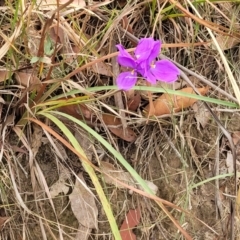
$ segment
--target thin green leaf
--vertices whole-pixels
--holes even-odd
[[[146,183],[139,175],[124,158],[121,154],[117,151],[104,139],[100,135],[87,125],[83,122],[67,114],[60,112],[55,112],[53,111],[49,113],[60,115],[74,122],[80,126],[84,129],[94,137],[114,155],[119,161],[127,170],[139,184],[147,193],[153,194],[152,190],[150,189]],[[41,112],[38,114],[42,114],[45,115],[46,113]]]
[[[105,195],[101,185],[98,179],[94,170],[90,165],[85,162],[81,161],[85,169],[89,175],[94,185],[105,212],[107,216],[113,234],[115,239],[117,240],[121,240],[121,236],[118,229],[115,219],[112,212],[111,207]],[[82,155],[86,158],[87,158],[83,150],[76,139],[71,132],[65,125],[64,123],[54,116],[48,113],[44,112],[42,112],[38,113],[46,117],[56,124],[61,130],[64,134],[69,140],[75,149]]]

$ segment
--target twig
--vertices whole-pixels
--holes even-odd
[[[122,99],[122,94],[121,92],[117,92],[114,94],[114,98],[116,106],[119,110],[119,115],[121,116],[121,120],[123,128],[124,134],[127,127],[126,116],[124,111],[121,110],[125,109]],[[116,60],[116,57],[112,57],[111,59],[113,75],[113,84],[116,85],[116,78],[119,74],[119,66]],[[116,50],[115,46],[116,44],[114,39],[112,37],[111,44],[111,52],[115,52]]]

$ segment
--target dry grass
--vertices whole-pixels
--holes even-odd
[[[116,44],[121,43],[127,48],[135,48],[139,38],[151,36],[163,42],[162,53],[180,65],[183,72],[179,81],[169,87],[161,83],[157,87],[180,89],[191,84],[197,87],[210,86],[207,97],[240,103],[239,78],[239,1],[218,2],[214,1],[181,1],[103,1],[89,2],[84,7],[70,2],[50,8],[50,1],[0,1],[0,43],[0,115],[1,119],[0,164],[0,239],[113,239],[112,224],[103,208],[104,194],[110,205],[119,229],[129,209],[140,208],[142,219],[134,231],[138,239],[184,239],[184,231],[192,239],[235,239],[239,234],[239,194],[237,182],[239,148],[237,135],[240,120],[239,109],[209,103],[210,110],[199,101],[195,109],[189,108],[181,112],[148,119],[143,115],[143,108],[148,102],[146,91],[139,91],[142,100],[136,112],[131,112],[125,106],[128,97],[126,93],[113,90],[106,90],[108,86],[115,85],[117,74],[123,70],[116,63]],[[163,199],[166,212],[156,198],[130,191],[125,187],[117,187],[106,180],[101,167],[101,161],[108,162],[118,174],[124,169],[115,155],[88,132],[84,131],[76,124],[64,118],[59,118],[74,134],[84,152],[76,148],[66,131],[60,129],[43,114],[60,107],[75,118],[80,108],[70,108],[63,96],[73,97],[71,101],[83,104],[95,114],[91,127],[122,155],[143,179],[154,183],[158,188],[157,197]],[[89,228],[81,228],[69,200],[75,187],[76,178],[84,187],[85,194],[95,202],[97,219]],[[133,142],[127,142],[113,135],[108,123],[103,120],[103,112],[120,117],[125,129],[130,128],[136,133],[137,139]],[[61,179],[60,190],[53,197],[52,186]],[[135,192],[136,185],[120,179]],[[102,87],[101,91],[92,92],[94,87]],[[198,111],[203,119],[199,119],[194,111]],[[60,141],[61,137],[67,140],[64,144]],[[89,236],[85,238],[82,234],[89,232]],[[142,78],[137,85],[144,85]],[[153,100],[160,95],[156,91]],[[84,118],[90,112],[83,111]],[[238,153],[235,158],[235,147]],[[111,175],[116,178],[117,173]],[[177,229],[176,225],[184,230]]]

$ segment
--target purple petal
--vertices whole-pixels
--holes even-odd
[[[135,72],[124,72],[120,74],[119,74],[116,81],[117,81],[117,85],[119,89],[126,90],[128,90],[135,86],[137,79],[137,73]]]
[[[119,64],[126,67],[130,67],[134,69],[135,69],[136,65],[136,63],[133,57],[125,50],[123,46],[119,44],[120,45],[116,45],[116,47],[117,47],[119,51],[119,56],[118,54],[117,60]]]
[[[151,72],[150,67],[149,68],[147,71],[145,71],[143,75],[149,83],[154,84],[156,84],[156,80],[157,80],[156,76]]]
[[[178,76],[180,73],[179,69],[171,62],[168,60],[160,60],[155,63],[155,66],[152,66],[150,70],[151,72],[158,80],[163,81],[169,83],[176,81],[178,78]]]
[[[135,50],[135,55],[138,61],[149,61],[149,63],[157,57],[160,51],[161,46],[161,42],[159,41],[154,41],[154,39],[152,38],[142,38],[139,42]]]

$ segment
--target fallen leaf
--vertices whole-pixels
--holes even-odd
[[[59,178],[50,188],[50,194],[52,198],[56,197],[57,196],[61,193],[63,193],[65,196],[69,191],[69,186],[67,186],[66,181],[68,178],[69,180],[71,176],[70,171],[61,164],[59,166]]]
[[[102,119],[104,123],[112,133],[126,141],[131,142],[135,141],[136,139],[136,135],[133,130],[129,127],[126,128],[124,133],[121,121],[120,119],[113,115],[103,113],[102,115]],[[85,120],[88,125],[93,126],[100,123],[97,122],[97,120],[95,116],[94,117],[92,111],[89,110],[86,105],[82,104],[76,104],[74,105],[69,105],[58,108],[59,111],[66,113],[80,120]]]
[[[104,75],[110,77],[114,76],[113,75],[112,70],[111,72],[111,67],[105,63],[103,62],[99,62],[93,65],[92,66],[92,71],[98,74]]]
[[[131,142],[135,141],[136,139],[136,135],[132,129],[128,127],[124,129],[123,130],[122,124],[120,119],[113,115],[106,114],[102,114],[102,117],[103,121],[107,126],[109,130],[117,136],[126,141]]]
[[[132,111],[136,111],[137,109],[140,105],[141,100],[141,96],[139,92],[134,90],[130,90],[126,92],[127,98],[127,106],[128,110]]]
[[[103,173],[103,178],[105,182],[105,183],[113,185],[121,189],[122,188],[126,188],[120,184],[113,180],[116,179],[118,179],[117,180],[134,187],[143,190],[135,181],[132,177],[130,173],[122,170],[123,169],[116,169],[113,164],[103,161],[102,160],[100,168],[103,172],[111,176],[114,176],[114,178],[111,178],[104,174]],[[153,192],[155,194],[157,193],[158,189],[158,187],[153,183],[149,181],[145,180],[145,181],[148,186]]]
[[[41,88],[42,84],[38,77],[33,73],[32,74],[31,70],[28,70],[28,72],[15,72],[15,74],[14,75],[18,83],[19,84],[25,87],[30,87],[28,86],[34,87],[34,85],[37,90],[39,90]]]
[[[87,107],[85,104],[75,104],[71,105],[68,105],[57,108],[59,109],[57,110],[68,114],[80,120],[91,120],[92,114],[92,113]]]
[[[9,218],[10,217],[0,217],[0,231],[1,231],[5,223]]]
[[[59,28],[56,24],[51,30],[51,37],[54,42],[59,42],[62,46],[60,50],[60,54],[64,57],[63,58],[64,63],[67,63],[73,67],[77,67],[78,65],[77,59],[78,55],[79,52],[80,54],[80,48],[76,47],[73,47],[73,44],[70,42],[69,37],[67,33],[61,26],[60,24]],[[79,49],[78,52],[74,52],[78,50],[76,49]]]
[[[41,0],[37,0],[37,4],[36,4],[40,10],[48,10],[55,9],[57,6],[57,1],[59,5],[62,5],[68,2],[70,0]],[[70,4],[69,3],[68,7],[73,7],[79,9],[83,8],[87,5],[86,4],[84,0],[75,0]]]
[[[81,172],[80,174],[79,172],[78,176],[80,180],[76,179],[75,185],[73,191],[69,196],[71,207],[74,214],[78,221],[79,225],[80,225],[86,228],[84,232],[79,230],[77,234],[77,238],[74,239],[82,239],[80,240],[88,239],[91,229],[97,229],[98,227],[98,223],[97,219],[98,213],[98,209],[95,202],[94,196],[87,187],[84,179]]]
[[[232,133],[232,139],[235,146],[239,143],[240,139],[240,131],[236,131]]]
[[[136,240],[136,235],[132,232],[133,228],[139,224],[140,220],[140,209],[138,208],[134,210],[129,210],[128,214],[127,214],[123,223],[120,229],[120,233],[122,240]]]
[[[195,102],[192,106],[193,111],[194,109],[195,114],[195,118],[197,122],[197,129],[200,130],[200,126],[201,124],[202,128],[206,128],[205,127],[208,123],[211,118],[211,116],[210,112],[209,112],[201,101],[199,101]]]
[[[238,44],[239,42],[240,44],[240,39],[232,37],[233,36],[228,36],[218,35],[216,38],[217,41],[221,49],[222,50],[224,51],[232,48]],[[211,44],[212,48],[215,49],[216,49],[215,44]]]
[[[234,165],[233,156],[231,152],[229,150],[227,153],[226,164],[228,173],[230,174],[234,172]]]
[[[92,147],[94,140],[94,138],[92,141],[90,134],[86,131],[84,129],[78,128],[74,128],[75,133],[74,135],[76,139],[79,143],[84,152],[87,157],[88,160],[91,161],[92,161],[93,152]]]
[[[131,175],[127,172],[126,172],[121,169],[116,169],[113,164],[106,162],[102,161],[100,167],[103,172],[108,174],[109,175],[114,176],[114,179],[111,178],[104,174],[103,176],[105,183],[109,184],[114,185],[119,188],[126,188],[120,184],[113,180],[116,179],[124,183],[129,185],[137,187],[136,186],[134,180]]]
[[[158,99],[153,102],[153,105],[155,109],[155,113],[148,113],[150,109],[150,105],[148,105],[145,109],[146,112],[151,116],[155,115],[156,116],[160,116],[165,114],[169,114],[173,112],[178,112],[185,108],[192,106],[197,100],[198,99],[191,98],[184,96],[179,96],[166,93],[163,93]],[[188,87],[180,90],[178,90],[182,92],[194,94],[194,90],[190,87]],[[208,89],[207,87],[202,87],[204,88],[197,88],[201,95],[205,95],[207,93]]]
[[[33,123],[32,126],[33,131],[31,141],[31,148],[33,156],[35,157],[38,152],[39,149],[42,143],[42,136],[43,132],[41,127],[37,124]]]
[[[11,78],[12,72],[6,69],[0,69],[0,82],[2,82],[9,78],[10,76]]]

